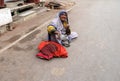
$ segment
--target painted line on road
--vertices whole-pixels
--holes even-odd
[[[8,49],[23,39],[29,35],[37,30],[38,30],[46,25],[48,25],[52,20],[52,19],[44,23],[30,32],[24,35],[14,42],[8,45],[2,49],[0,50],[0,54],[1,53]],[[70,9],[66,10],[68,12],[72,10],[75,6],[71,7]]]

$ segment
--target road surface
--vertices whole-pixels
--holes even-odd
[[[49,61],[39,59],[34,56],[38,53],[37,49],[37,46],[42,39],[46,36],[46,30],[43,28],[40,29],[42,30],[38,30],[31,34],[27,37],[7,50],[0,54],[0,81],[120,81],[120,50],[120,36],[119,38],[120,30],[120,4],[119,6],[120,1],[116,0],[76,0],[76,5],[74,9],[71,9],[73,10],[69,12],[69,17],[71,28],[72,30],[77,32],[80,36],[71,43],[71,47],[67,48],[68,54],[69,52],[69,57],[67,58],[55,58]]]

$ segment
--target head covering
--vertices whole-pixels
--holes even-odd
[[[62,15],[64,15],[64,13],[67,17],[67,13],[65,12],[61,12],[60,11],[59,16]]]
[[[59,12],[58,15],[58,16],[60,20],[60,15],[61,15],[65,14],[67,17],[66,21],[67,19],[67,24],[68,22],[68,16],[66,11],[64,10],[63,10]]]

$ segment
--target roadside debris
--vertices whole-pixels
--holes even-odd
[[[60,3],[51,1],[51,2],[45,4],[45,7],[47,7],[51,9],[60,9],[62,5]]]

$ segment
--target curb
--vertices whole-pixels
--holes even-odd
[[[46,11],[47,10],[43,9],[38,12],[36,12],[36,11],[28,15],[24,16],[22,16],[24,17],[18,20],[15,20],[13,23],[15,24],[20,23],[24,21],[26,21],[38,15],[38,14],[42,13]],[[33,9],[33,11],[34,11],[34,10]]]

